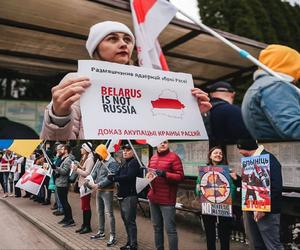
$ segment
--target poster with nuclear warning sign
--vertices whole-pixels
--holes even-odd
[[[242,211],[256,211],[271,212],[271,198],[270,167],[270,161],[268,153],[263,155],[250,157],[245,157],[241,159],[242,171]]]
[[[193,86],[192,76],[189,74],[169,72],[151,69],[92,60],[79,60],[78,71],[81,75],[89,76],[92,84],[81,97],[80,102],[85,139],[110,139],[114,138],[131,139],[147,139],[151,138],[176,139],[201,139],[206,140],[207,136],[196,98],[190,93]]]
[[[205,214],[217,216],[232,217],[232,199],[230,185],[231,181],[228,166],[207,166],[205,167],[199,167],[200,185],[199,184],[200,192],[200,201],[202,209],[202,214]]]

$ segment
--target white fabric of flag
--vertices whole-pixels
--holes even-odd
[[[162,30],[166,27],[176,14],[177,10],[171,3],[165,0],[130,0],[131,7],[136,41],[137,52],[138,52],[139,65],[143,67],[148,67],[152,68],[165,70],[169,70],[164,56],[162,52],[158,41],[158,37]]]

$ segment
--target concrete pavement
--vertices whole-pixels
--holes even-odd
[[[81,235],[75,233],[75,230],[80,227],[82,220],[82,216],[80,208],[80,203],[79,194],[71,192],[69,194],[69,201],[72,208],[74,219],[76,223],[76,227],[64,228],[56,223],[63,218],[60,216],[54,216],[49,206],[44,206],[27,198],[19,198],[9,197],[5,199],[1,198],[1,202],[4,202],[9,207],[17,212],[47,234],[50,237],[66,249],[118,249],[126,243],[127,237],[117,204],[116,205],[114,210],[116,219],[116,228],[118,244],[109,248],[105,245],[109,235],[108,229],[108,225],[106,225],[106,231],[107,239],[92,241],[89,237],[97,232],[97,216],[94,197],[92,200],[92,209],[93,213],[92,218],[92,223],[93,233]],[[188,226],[178,222],[179,249],[186,250],[206,249],[206,243],[204,235],[199,234],[201,233],[196,221],[196,226]],[[154,249],[153,228],[150,219],[144,217],[140,212],[137,217],[138,235],[138,239],[139,249],[144,250]],[[232,241],[231,248],[233,250],[246,250],[247,246]],[[165,245],[167,250],[167,238],[165,234]]]

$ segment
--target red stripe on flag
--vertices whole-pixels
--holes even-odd
[[[151,102],[153,108],[170,109],[181,109],[185,108],[185,105],[180,102],[179,100],[166,98],[159,98],[156,100]]]
[[[43,175],[39,173],[33,173],[30,179],[30,181],[39,185],[41,185],[42,182],[44,178],[44,175]]]
[[[161,64],[162,70],[167,71],[169,71],[169,68],[165,57],[163,53],[161,51],[159,58]]]
[[[141,144],[147,144],[147,140],[136,140],[135,139],[136,143]]]
[[[137,20],[139,24],[144,22],[146,16],[148,12],[153,6],[157,1],[158,0],[134,0],[133,2],[133,6],[136,14]]]

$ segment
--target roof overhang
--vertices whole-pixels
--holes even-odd
[[[78,59],[89,59],[88,55],[85,49],[85,42],[90,26],[100,21],[113,20],[125,23],[132,29],[132,21],[129,2],[125,0],[95,0],[91,1],[83,0],[49,0],[45,1],[33,0],[19,1],[15,0],[1,1],[0,16],[0,68],[12,70],[25,75],[51,76],[71,71],[76,71]],[[160,35],[159,40],[171,71],[191,73],[197,86],[208,84],[217,80],[229,80],[234,77],[252,73],[255,67],[251,62],[241,57],[233,50],[195,25],[175,18]],[[222,35],[256,57],[266,45],[256,41],[217,30]]]

